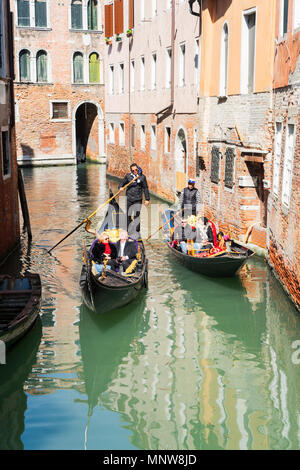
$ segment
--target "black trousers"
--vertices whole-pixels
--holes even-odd
[[[140,238],[140,215],[142,203],[142,201],[139,201],[131,202],[127,200],[127,229],[129,236],[136,239]]]

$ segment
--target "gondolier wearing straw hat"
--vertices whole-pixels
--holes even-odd
[[[188,186],[184,188],[180,195],[179,204],[179,210],[184,208],[184,216],[185,218],[190,215],[197,215],[200,211],[201,207],[200,202],[200,195],[199,191],[195,186],[195,180],[189,178],[188,182]]]

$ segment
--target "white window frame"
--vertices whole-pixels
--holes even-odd
[[[42,48],[42,49],[37,50],[37,51],[34,58],[35,60],[35,82],[39,84],[48,84],[52,82],[51,69],[52,71],[50,60],[50,56],[48,51],[47,50]],[[43,82],[37,82],[37,54],[42,51],[45,52],[47,56],[47,81]]]
[[[179,44],[179,87],[184,87],[186,84],[186,44],[184,41],[183,43]]]
[[[281,156],[282,137],[283,127],[283,123],[281,122],[276,122],[275,124],[275,128],[274,151],[273,174],[273,192],[274,196],[278,197],[279,193],[280,176]]]
[[[151,86],[152,90],[156,90],[157,86],[157,52],[153,52],[151,58]]]
[[[0,149],[2,157],[2,163],[1,167],[2,177],[3,181],[8,179],[11,177],[12,171],[12,159],[10,143],[10,133],[9,128],[8,126],[4,126],[2,127],[1,128],[1,134]],[[2,134],[5,132],[7,132],[8,136],[8,142],[9,162],[9,172],[5,175],[4,176],[4,172],[3,163],[4,163],[3,158],[3,152],[2,143],[3,139]]]
[[[144,22],[145,20],[145,0],[140,0],[140,18],[141,22]]]
[[[164,153],[169,154],[171,153],[171,138],[172,132],[170,124],[169,126],[165,126],[165,136],[164,149]],[[170,150],[168,150],[168,140],[170,145]],[[168,129],[170,130],[170,137],[168,134],[167,128]]]
[[[293,124],[288,123],[286,127],[285,144],[285,151],[283,165],[282,190],[282,204],[289,209],[291,196],[292,188],[293,170],[294,156],[295,144],[296,126]],[[294,129],[292,133],[289,132],[291,128]]]
[[[119,94],[124,94],[125,92],[125,67],[124,62],[121,62],[119,65]]]
[[[70,0],[69,3],[68,13],[69,21],[69,29],[73,32],[84,32],[99,33],[103,32],[102,15],[102,5],[101,7],[102,2],[98,1],[97,16],[97,23],[98,29],[96,30],[89,30],[88,27],[88,0],[82,0],[82,29],[76,29],[72,28],[72,22],[71,7],[72,1]]]
[[[156,15],[157,17],[157,9],[158,5],[157,4],[158,0],[152,0],[152,17],[153,19]]]
[[[19,26],[18,23],[18,9],[17,0],[15,0],[15,26],[18,28],[32,28],[40,30],[40,29],[44,30],[45,29],[51,29],[50,16],[50,1],[46,0],[46,6],[47,22],[46,26],[43,27],[39,26],[35,26],[35,0],[29,0],[29,5],[30,25],[28,26]]]
[[[248,33],[248,28],[246,22],[246,17],[254,13],[256,18],[256,31],[255,40],[254,53],[255,61],[254,59],[253,80],[253,94],[255,90],[256,61],[256,55],[257,33],[257,9],[256,7],[242,12],[242,29],[241,52],[241,57],[240,80],[240,94],[248,94],[248,73],[249,67],[248,58],[248,54],[243,53],[246,49],[248,52],[248,41],[249,37],[247,33]]]
[[[299,30],[300,28],[300,4],[299,0],[294,0],[294,4],[293,21],[293,29],[295,30]]]
[[[284,38],[286,35],[286,33],[283,33],[283,29],[284,11],[284,0],[280,0],[280,15],[279,32],[279,37]],[[287,20],[287,31],[288,29],[288,18]],[[288,7],[288,12],[289,10],[289,5]],[[295,2],[295,0],[294,0],[294,4]],[[296,1],[297,3],[297,0]]]
[[[145,56],[141,56],[140,59],[140,90],[143,91],[145,90]]]
[[[109,67],[109,93],[110,95],[114,95],[115,93],[115,73],[114,66],[112,63]]]
[[[157,147],[157,136],[156,134],[157,130],[157,126],[155,124],[151,124],[151,149],[152,151],[156,151]]]
[[[228,72],[229,68],[228,64],[229,60],[229,29],[228,24],[226,21],[223,25],[221,37],[221,47],[220,68],[220,72],[219,93],[219,97],[223,97],[227,96],[228,90]],[[226,53],[225,45],[225,25],[227,28],[227,66],[225,69],[226,62],[225,58],[226,60],[225,51]]]
[[[166,88],[170,88],[171,87],[172,73],[172,49],[171,47],[167,47],[166,50]]]
[[[109,143],[111,144],[115,144],[115,126],[114,122],[109,122]]]
[[[172,5],[172,0],[166,0],[166,8],[167,10],[171,9]]]
[[[199,36],[195,41],[195,56],[194,60],[195,76],[195,83],[197,95],[199,94],[200,76],[200,70],[201,50],[201,39]],[[197,64],[196,62],[197,59]]]
[[[132,93],[135,89],[135,61],[133,58],[130,62],[130,90]]]
[[[50,121],[53,122],[69,122],[71,119],[71,105],[69,100],[50,100],[49,104],[50,110]],[[63,118],[55,119],[57,118],[52,118],[53,114],[53,104],[55,103],[67,103],[68,117],[69,118]]]
[[[140,145],[142,150],[145,150],[146,146],[146,128],[145,124],[141,124],[140,127]]]
[[[120,121],[119,124],[119,146],[125,146],[125,123],[122,121]],[[123,129],[122,127],[123,125]]]

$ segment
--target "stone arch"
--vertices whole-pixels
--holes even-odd
[[[175,158],[175,192],[181,192],[186,185],[187,176],[188,170],[188,152],[187,137],[187,133],[184,127],[180,126],[177,132],[175,140],[175,150],[174,154]]]

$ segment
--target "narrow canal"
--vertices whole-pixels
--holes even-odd
[[[157,239],[147,245],[149,264],[149,288],[142,296],[122,310],[98,318],[82,305],[78,284],[82,260],[82,239],[90,236],[81,228],[48,256],[47,251],[107,198],[109,183],[115,188],[117,183],[106,179],[104,167],[95,165],[22,169],[31,218],[33,237],[32,245],[27,247],[25,235],[20,263],[22,269],[40,273],[43,284],[41,319],[27,337],[8,354],[6,366],[0,366],[0,449],[165,449],[300,449],[300,317],[263,260],[253,257],[235,278],[215,280],[190,272],[171,258],[161,241]],[[153,230],[158,225],[154,216],[151,220]]]

